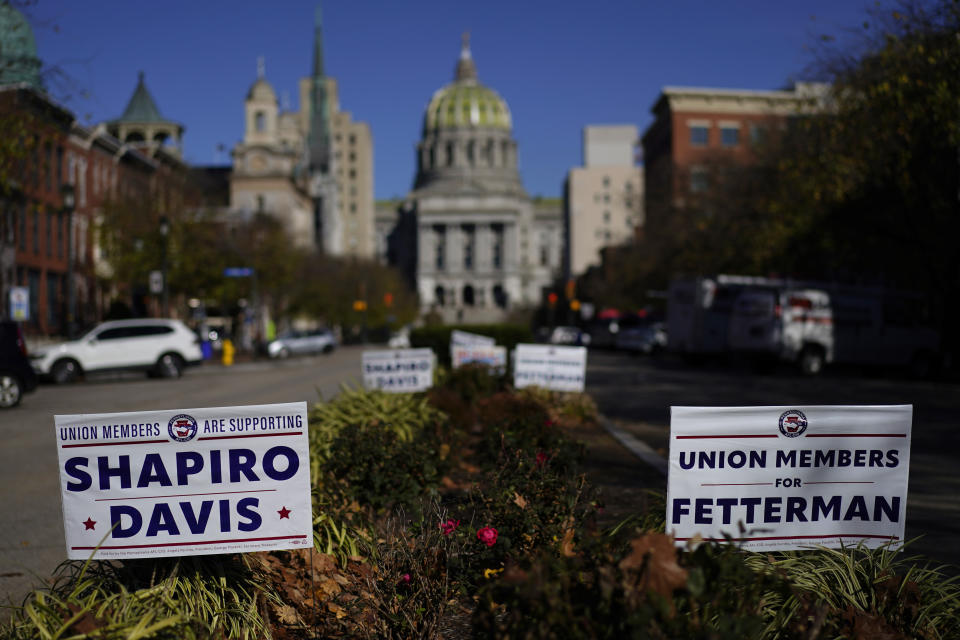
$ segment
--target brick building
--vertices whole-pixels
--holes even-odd
[[[665,87],[650,110],[655,118],[642,137],[645,188],[646,238],[653,240],[667,225],[671,212],[697,206],[698,195],[708,191],[721,172],[733,167],[748,167],[755,162],[761,149],[787,127],[790,118],[823,109],[829,85],[814,83],[796,83],[792,89],[776,91],[737,90],[687,87]]]

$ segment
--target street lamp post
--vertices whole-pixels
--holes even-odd
[[[161,266],[162,280],[162,290],[161,307],[163,317],[169,317],[169,291],[167,281],[167,271],[168,267],[167,260],[168,238],[170,227],[168,217],[162,216],[159,221],[159,229],[162,239],[161,250],[162,262]]]
[[[75,249],[73,226],[73,219],[75,204],[75,194],[73,185],[64,183],[61,187],[62,204],[67,216],[67,299],[66,328],[68,338],[73,338],[75,329],[75,315],[76,297],[74,275]]]

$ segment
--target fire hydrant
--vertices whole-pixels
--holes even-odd
[[[222,364],[225,366],[232,366],[234,362],[235,347],[230,339],[224,339],[222,343]]]

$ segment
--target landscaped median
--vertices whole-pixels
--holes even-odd
[[[731,545],[704,544],[680,550],[665,533],[663,497],[609,527],[602,490],[583,475],[584,448],[571,436],[596,424],[596,409],[587,395],[511,389],[506,379],[469,366],[440,374],[441,382],[425,393],[403,394],[348,390],[310,410],[311,480],[313,484],[314,549],[114,562],[68,562],[60,567],[51,588],[33,592],[1,631],[4,638],[660,638],[956,638],[960,632],[960,588],[940,572],[900,552],[861,549],[750,553]]]

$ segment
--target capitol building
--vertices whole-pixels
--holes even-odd
[[[561,202],[533,201],[523,187],[518,168],[518,145],[512,134],[512,119],[508,103],[494,90],[480,83],[468,38],[465,34],[452,82],[436,91],[425,109],[421,138],[416,147],[417,168],[412,191],[399,207],[379,210],[375,218],[381,254],[407,274],[418,290],[422,311],[439,313],[447,322],[494,322],[504,319],[512,309],[536,306],[542,298],[542,290],[559,278],[562,263],[564,228]]]

